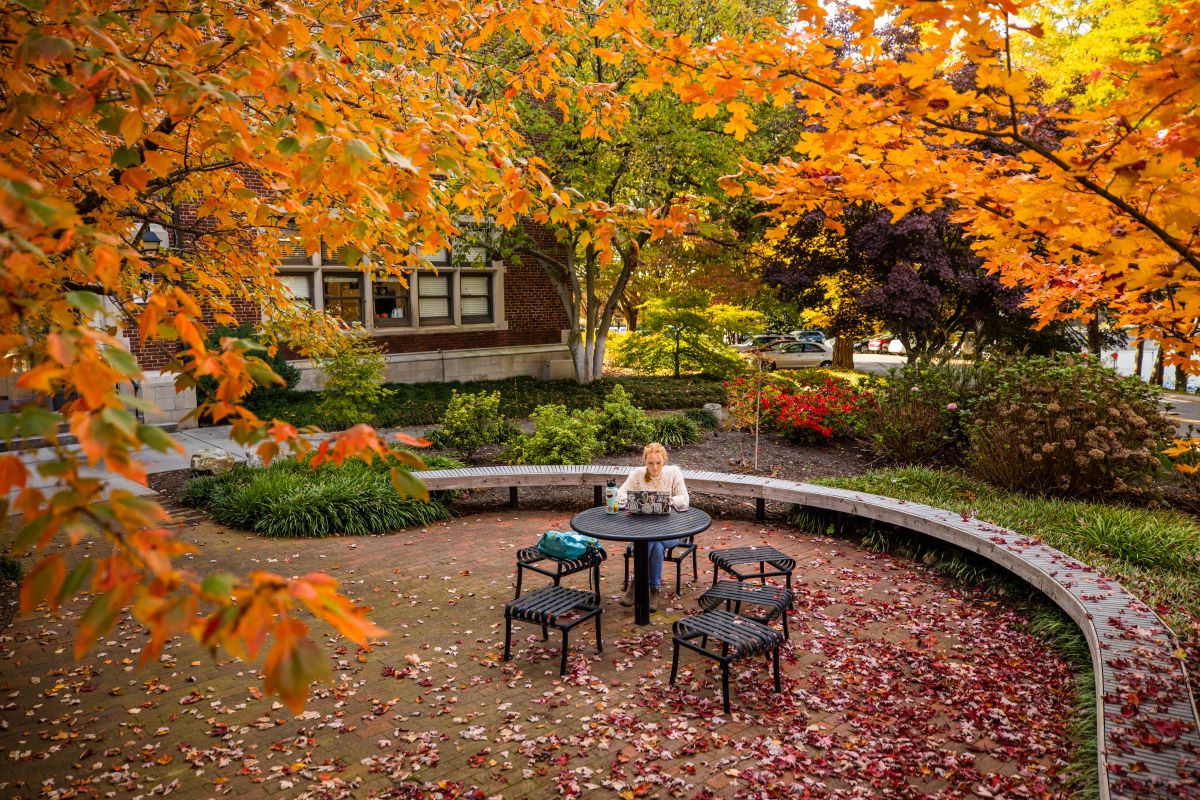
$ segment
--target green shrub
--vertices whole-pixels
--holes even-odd
[[[392,391],[382,385],[386,362],[382,353],[372,338],[360,332],[350,332],[345,335],[331,354],[315,359],[316,366],[325,374],[325,387],[316,410],[332,428],[344,428],[360,423],[372,423],[376,418],[382,405],[392,396]]]
[[[505,455],[508,463],[545,465],[556,464],[585,464],[602,451],[599,436],[601,426],[599,414],[593,410],[569,411],[564,405],[550,404],[537,407],[530,416],[534,426],[533,433],[519,436],[510,443]]]
[[[474,452],[483,445],[500,441],[500,392],[482,392],[475,394],[461,394],[452,390],[451,398],[442,420],[442,426],[438,435],[438,445],[457,452],[469,461]]]
[[[527,376],[491,381],[455,383],[386,384],[392,395],[379,405],[366,421],[381,428],[437,424],[445,412],[453,391],[468,393],[499,391],[501,395],[500,413],[507,418],[526,418],[539,404],[556,403],[574,409],[598,408],[615,385],[623,386],[640,408],[648,410],[672,410],[701,406],[706,403],[725,403],[726,395],[720,379],[702,375],[673,378],[639,376],[601,379],[589,384],[579,384],[572,380],[544,381]],[[317,425],[329,431],[344,427],[321,413],[319,409],[324,393],[281,390],[274,392],[269,402],[255,408],[255,412],[266,418],[277,418],[296,425]]]
[[[715,430],[719,428],[720,424],[717,416],[713,413],[704,409],[685,409],[681,413],[697,425],[700,430]]]
[[[652,425],[646,413],[631,403],[628,393],[619,385],[614,387],[604,402],[600,416],[601,427],[598,436],[602,452],[607,453],[618,453],[626,450],[635,445],[642,445],[649,441],[652,431]]]
[[[450,516],[449,510],[441,498],[427,502],[400,497],[390,481],[390,468],[400,465],[393,459],[376,459],[371,465],[356,459],[337,465],[328,462],[313,470],[305,461],[282,457],[265,469],[241,466],[221,475],[196,478],[185,487],[184,503],[204,509],[216,522],[273,537],[319,537],[343,534],[369,534],[428,524]],[[451,469],[463,466],[460,461],[433,455],[425,460],[429,469]]]
[[[1150,483],[1161,468],[1160,456],[1174,428],[1159,408],[1157,391],[1135,377],[1122,377],[1092,359],[1029,357],[1000,365],[985,392],[971,409],[972,422],[968,427],[968,464],[973,474],[999,487],[1048,495],[1099,497],[1141,489]]]
[[[696,442],[700,437],[700,430],[697,424],[680,412],[651,418],[652,424],[651,441],[656,441],[669,448]]]
[[[991,386],[994,367],[987,365],[936,365],[915,364],[903,370],[892,370],[886,379],[870,382],[876,398],[875,410],[865,417],[864,433],[876,453],[894,463],[953,464],[960,460],[967,447],[967,437],[963,421],[970,419],[971,410],[981,394]]]

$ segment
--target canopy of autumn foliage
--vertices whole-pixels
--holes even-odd
[[[232,324],[235,300],[269,310],[274,340],[312,351],[337,337],[337,325],[290,303],[275,274],[281,232],[294,228],[311,251],[323,243],[369,257],[363,269],[402,275],[476,221],[514,228],[524,217],[563,227],[566,241],[600,264],[703,221],[704,199],[680,188],[646,197],[580,193],[571,170],[550,170],[527,140],[514,99],[525,98],[569,121],[581,140],[617,141],[645,98],[674,94],[700,122],[740,141],[781,108],[800,128],[788,153],[761,152],[719,183],[729,196],[748,195],[775,214],[779,236],[797,215],[821,208],[832,221],[849,205],[870,199],[895,216],[949,202],[983,260],[1006,283],[1026,286],[1043,320],[1108,307],[1119,323],[1137,325],[1183,359],[1194,353],[1200,267],[1200,179],[1198,1],[1167,4],[1141,33],[1136,63],[1113,62],[1087,76],[1112,85],[1090,104],[1046,103],[1032,52],[1013,43],[1038,35],[1039,10],[1020,0],[877,3],[850,11],[837,27],[817,0],[802,2],[796,17],[699,38],[664,26],[639,3],[549,5],[535,1],[260,3],[199,0],[182,9],[160,2],[50,0],[6,3],[0,13],[0,376],[12,376],[39,401],[0,416],[2,438],[55,436],[63,425],[79,438],[82,454],[65,450],[35,468],[58,487],[37,489],[25,461],[0,454],[0,492],[23,519],[13,551],[45,550],[53,539],[104,535],[113,549],[68,572],[61,554],[44,555],[25,582],[23,606],[56,605],[91,591],[75,652],[87,650],[128,606],[151,631],[150,657],[171,636],[187,632],[214,648],[252,658],[267,646],[265,682],[296,709],[323,663],[296,611],[304,607],[358,641],[379,633],[326,577],[195,575],[173,563],[186,548],[171,537],[159,506],[104,487],[80,470],[86,463],[144,481],[138,448],[172,448],[170,437],[137,421],[128,388],[141,375],[123,336],[132,334],[180,348],[173,368],[180,389],[214,377],[217,394],[200,412],[227,423],[265,458],[305,446],[294,427],[259,420],[239,403],[249,388],[273,377],[239,340],[205,347],[206,322]],[[317,461],[383,453],[390,446],[361,426],[323,443]],[[141,246],[151,224],[168,230],[170,248],[151,255]],[[585,284],[589,319],[610,317],[616,300],[597,306]],[[909,47],[890,48],[884,30],[906,30]],[[71,398],[59,414],[44,407],[56,392]],[[419,493],[419,484],[397,472],[398,489]]]

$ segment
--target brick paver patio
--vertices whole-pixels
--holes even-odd
[[[21,617],[0,636],[0,792],[5,797],[131,796],[342,796],[538,798],[579,795],[631,797],[759,796],[763,797],[962,796],[1055,796],[1060,792],[1072,676],[1063,661],[1017,629],[1018,617],[987,594],[959,591],[917,564],[855,549],[850,543],[756,523],[719,521],[701,538],[701,578],[642,630],[616,601],[621,586],[619,549],[605,566],[605,651],[597,657],[589,626],[582,626],[572,640],[571,672],[559,679],[556,635],[543,644],[535,626],[516,626],[514,661],[502,664],[503,606],[512,593],[515,551],[549,528],[566,529],[567,514],[503,510],[386,536],[300,541],[266,540],[199,521],[183,533],[202,547],[196,568],[242,570],[263,568],[290,574],[326,569],[390,631],[388,639],[365,652],[326,636],[336,666],[334,686],[319,687],[306,713],[297,719],[259,690],[260,680],[252,665],[214,662],[193,643],[175,643],[158,664],[135,667],[144,634],[126,622],[79,665],[70,660],[73,615]],[[695,599],[711,580],[707,548],[768,543],[796,557],[797,606],[785,655],[784,694],[774,696],[762,661],[742,662],[732,683],[733,714],[721,714],[719,677],[710,662],[684,656],[679,688],[669,690],[670,621],[695,609]]]

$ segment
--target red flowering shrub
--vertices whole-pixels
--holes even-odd
[[[743,377],[726,383],[731,424],[735,427],[752,427],[758,412],[761,429],[780,434],[794,441],[817,441],[839,435],[854,434],[861,426],[864,413],[873,406],[871,393],[831,376],[816,386],[795,388],[768,381],[763,383],[759,391],[754,378]]]

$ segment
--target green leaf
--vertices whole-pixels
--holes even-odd
[[[67,574],[66,578],[59,591],[58,598],[58,603],[61,604],[66,602],[74,596],[91,570],[92,566],[92,562],[90,558],[85,557],[82,562],[77,565]]]
[[[368,162],[375,160],[375,154],[368,143],[360,139],[356,138],[350,140],[346,145],[346,151],[352,156],[359,160]]]
[[[129,377],[136,377],[140,375],[140,370],[135,359],[129,351],[120,348],[112,347],[107,347],[101,352],[108,364],[119,372]]]
[[[39,406],[27,406],[20,411],[20,427],[22,435],[27,438],[40,437],[50,440],[56,439],[58,426],[63,422],[62,416]]]
[[[0,440],[9,441],[17,435],[18,425],[18,416],[13,413],[0,414]]]
[[[69,305],[82,311],[89,313],[98,313],[102,311],[104,307],[102,298],[98,295],[89,291],[72,291],[67,294],[66,299]]]
[[[48,82],[52,88],[64,95],[69,96],[74,94],[77,87],[72,83],[59,75],[55,75],[49,78]]]
[[[137,428],[138,438],[153,449],[160,452],[166,452],[179,449],[179,446],[172,436],[157,426],[141,424]]]
[[[396,490],[402,497],[422,500],[427,502],[430,498],[428,489],[413,473],[394,466],[390,471],[391,482]]]
[[[141,153],[137,147],[121,146],[114,151],[111,157],[112,163],[119,168],[126,168],[135,166],[141,163],[142,157]]]
[[[363,251],[354,245],[348,244],[341,247],[340,251],[347,265],[355,265],[360,263],[363,258]]]
[[[301,147],[299,140],[293,136],[289,136],[280,140],[276,146],[276,150],[283,155],[291,155],[300,151]]]
[[[109,425],[119,430],[128,437],[133,437],[137,431],[137,423],[133,414],[126,410],[112,407],[107,407],[102,410],[100,414],[100,418]]]
[[[44,477],[61,477],[67,474],[75,467],[75,463],[73,459],[57,459],[57,460],[42,462],[37,465],[38,474]]]
[[[218,602],[224,602],[228,601],[236,584],[236,578],[233,574],[221,572],[207,575],[202,583],[201,594]]]

